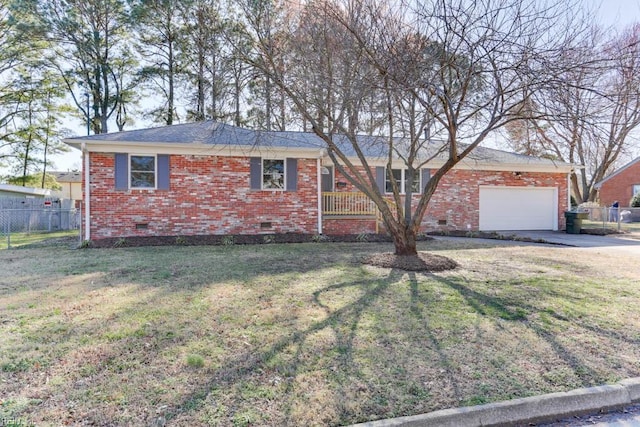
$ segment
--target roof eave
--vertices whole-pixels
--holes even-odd
[[[453,169],[462,170],[508,171],[511,172],[533,172],[556,173],[569,173],[577,169],[584,167],[563,162],[547,163],[515,163],[467,160],[462,161],[455,165]],[[368,166],[386,166],[388,162],[388,158],[384,157],[371,157],[367,159]],[[423,168],[438,169],[444,165],[446,161],[439,159],[433,159],[424,165]],[[395,159],[391,166],[401,168],[405,165],[401,159]],[[349,161],[354,164],[361,164],[359,157],[349,157]],[[329,157],[325,156],[322,160],[330,161]]]
[[[82,139],[68,139],[63,141],[72,147],[79,148],[85,143],[86,151],[91,152],[145,154],[203,155],[212,156],[263,156],[268,157],[277,156],[307,158],[317,158],[321,156],[321,149],[317,147],[292,147],[249,145],[215,144],[197,143],[199,142],[184,143],[152,142],[126,141],[113,141]]]

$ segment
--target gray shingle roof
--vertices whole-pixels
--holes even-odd
[[[82,141],[95,142],[173,144],[204,144],[238,146],[248,146],[319,149],[325,148],[325,143],[315,134],[306,132],[284,131],[260,131],[241,128],[212,121],[199,122],[112,133],[70,138],[64,141],[77,147]],[[566,163],[479,146],[464,161],[469,162],[502,164],[545,165],[567,165]],[[359,145],[366,156],[373,158],[387,157],[387,137],[359,136]],[[333,140],[347,156],[356,156],[355,152],[347,138],[341,135],[334,135]],[[441,144],[425,144],[424,157],[430,157]],[[395,139],[395,144],[401,147],[403,139]]]
[[[81,182],[82,180],[81,172],[77,171],[52,171],[47,173],[55,177],[56,181],[60,183],[65,182]]]

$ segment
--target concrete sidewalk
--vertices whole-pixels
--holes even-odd
[[[616,410],[640,402],[640,378],[632,378],[613,385],[584,388],[562,393],[555,393],[476,406],[441,410],[425,414],[370,422],[355,425],[351,427],[483,427],[490,426],[525,426],[545,422],[551,422],[573,416],[597,413],[601,411]]]

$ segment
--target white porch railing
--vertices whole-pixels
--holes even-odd
[[[377,213],[377,209],[374,203],[364,193],[356,192],[323,192],[322,195],[323,200],[322,207],[324,215],[342,215],[375,216]]]

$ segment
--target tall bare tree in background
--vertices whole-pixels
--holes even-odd
[[[253,51],[254,56],[245,58],[254,69],[254,77],[249,85],[249,89],[253,96],[249,100],[252,106],[248,114],[255,127],[260,129],[284,131],[293,120],[288,114],[289,108],[286,95],[279,85],[273,80],[274,76],[269,73],[259,72],[266,67],[257,64],[269,63],[270,66],[277,67],[277,73],[281,77],[287,73],[287,59],[290,55],[282,47],[286,45],[291,29],[287,20],[294,17],[301,9],[294,3],[290,3],[279,0],[242,0],[237,3],[242,10],[247,27],[251,30],[254,46],[258,48]],[[305,64],[310,68],[314,67],[313,62]]]
[[[39,38],[48,42],[51,46],[46,53],[50,65],[58,70],[63,78],[69,94],[84,117],[91,120],[93,133],[107,133],[109,119],[119,112],[124,103],[133,99],[124,94],[126,81],[135,75],[135,62],[129,54],[131,47],[128,38],[130,31],[128,27],[128,5],[122,0],[24,0],[17,3],[24,16],[30,15],[30,25],[23,25],[23,36],[30,38]],[[89,107],[85,101],[85,94],[89,94],[90,100]]]
[[[309,2],[288,17],[289,36],[274,43],[272,39],[263,37],[264,28],[254,28],[255,41],[261,60],[253,63],[271,81],[281,88],[295,107],[326,145],[327,152],[337,168],[351,183],[375,202],[393,239],[397,254],[415,254],[417,233],[429,202],[442,177],[477,147],[490,133],[519,118],[516,113],[524,98],[546,86],[562,71],[556,59],[571,36],[580,33],[567,13],[576,10],[569,1],[549,2],[518,0],[424,0],[400,2],[318,0]],[[378,187],[373,167],[369,163],[370,154],[376,149],[386,161],[388,170],[401,163],[407,171],[406,181],[411,183],[418,172],[429,161],[439,165],[412,204],[412,185],[405,185],[405,194],[400,194],[401,183],[390,173],[386,177],[391,184],[395,206],[390,208]],[[368,127],[372,115],[384,111],[384,130],[366,140],[358,135]],[[373,110],[365,101],[372,92],[379,103]],[[281,57],[287,57],[287,73],[282,72]]]
[[[179,0],[136,0],[132,7],[131,21],[138,34],[136,47],[143,61],[143,65],[139,72],[141,82],[150,85],[152,90],[160,93],[159,100],[161,105],[153,106],[150,115],[157,121],[170,126],[177,117],[176,101],[178,97],[177,86],[182,70],[182,64],[184,60],[184,34],[186,27],[184,12],[184,6],[192,3]]]
[[[524,120],[507,127],[511,148],[523,153],[554,158],[584,166],[584,171],[571,174],[572,192],[578,202],[594,201],[597,195],[594,185],[610,173],[618,160],[631,146],[631,134],[640,124],[640,26],[634,25],[618,36],[608,38],[602,29],[594,28],[584,34],[584,38],[566,46],[556,60],[565,64],[556,82],[543,88],[522,105],[520,112]]]

